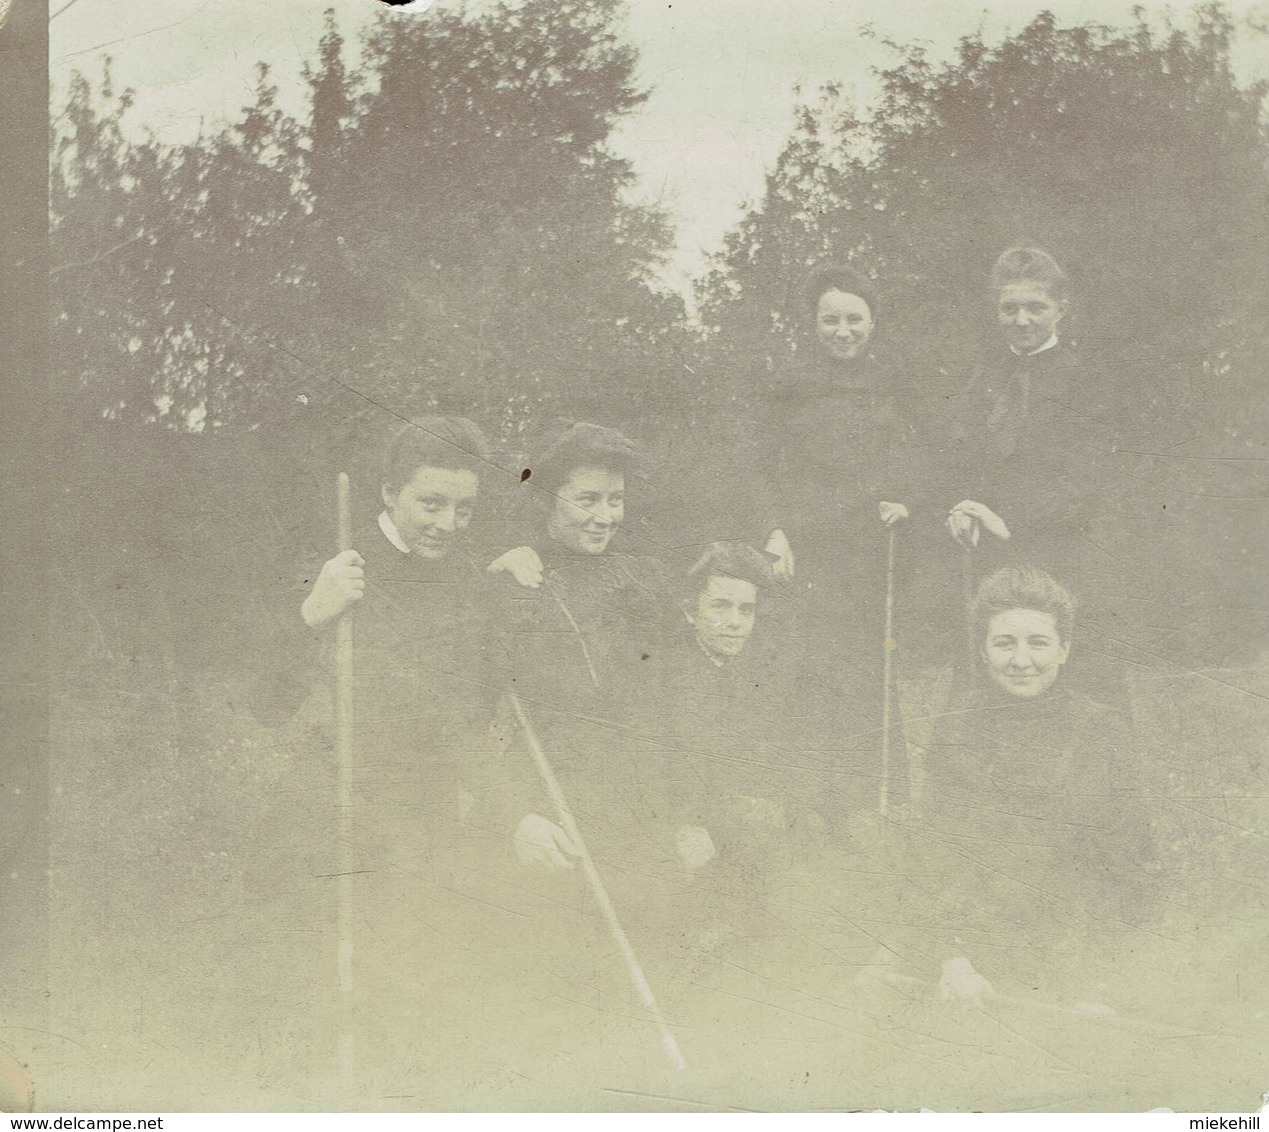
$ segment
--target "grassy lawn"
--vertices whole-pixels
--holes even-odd
[[[476,883],[424,871],[393,914],[368,920],[360,991],[373,1022],[356,1079],[335,1074],[333,759],[320,701],[295,725],[267,732],[252,723],[232,680],[178,680],[171,670],[116,658],[98,666],[96,684],[62,684],[55,701],[51,741],[50,986],[48,1032],[1,1031],[3,1044],[33,1071],[42,1108],[169,1109],[696,1108],[953,1108],[1250,1110],[1258,1102],[1269,1019],[1266,876],[1269,674],[1263,664],[1238,670],[1143,667],[1132,675],[1134,717],[1151,762],[1156,833],[1167,873],[1166,898],[1156,920],[1136,931],[1107,925],[1078,957],[1091,997],[1126,977],[1134,988],[1111,1017],[1040,998],[942,1003],[931,987],[891,987],[859,977],[874,962],[867,907],[845,917],[833,897],[835,876],[861,891],[852,850],[829,843],[820,858],[771,879],[768,907],[737,901],[732,934],[712,937],[680,896],[628,906],[628,928],[690,1063],[687,1071],[671,1070],[589,898],[575,877],[537,889],[520,883],[503,841],[475,836],[465,850]]]

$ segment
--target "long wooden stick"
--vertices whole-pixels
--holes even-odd
[[[532,757],[556,809],[561,826],[576,850],[585,875],[609,929],[625,961],[629,975],[640,997],[650,1012],[660,1032],[662,1046],[672,1062],[678,1069],[685,1069],[686,1065],[676,1040],[662,1014],[596,867],[583,839],[537,735],[519,698],[515,694],[507,693],[517,723],[523,732]]]
[[[974,630],[971,624],[971,608],[975,594],[974,551],[967,547],[962,549],[960,586],[961,590],[961,613],[958,621],[962,630],[961,636],[971,671],[976,657],[976,642],[974,638]]]
[[[893,654],[897,646],[894,636],[895,568],[896,526],[891,524],[888,531],[883,655],[883,690],[881,776],[878,811],[882,816],[888,813],[890,774],[891,714]]]
[[[335,652],[335,725],[338,766],[337,802],[338,840],[340,848],[340,862],[337,880],[338,951],[337,956],[340,1028],[338,1054],[340,1072],[345,1078],[352,1075],[354,1063],[353,1010],[353,931],[354,927],[353,872],[355,863],[353,857],[354,675],[353,658],[353,628],[351,616],[346,612],[337,622]],[[337,480],[337,553],[351,548],[350,480],[346,472],[339,472]]]

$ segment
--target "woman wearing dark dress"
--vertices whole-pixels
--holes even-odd
[[[457,797],[457,783],[472,768],[459,757],[473,732],[484,729],[489,707],[481,675],[485,623],[484,590],[487,584],[468,535],[490,449],[478,426],[462,417],[426,417],[396,430],[384,453],[381,488],[383,510],[371,521],[355,525],[351,547],[323,564],[310,564],[279,599],[275,630],[258,663],[260,674],[251,702],[259,721],[269,726],[281,725],[300,711],[333,647],[334,627],[346,611],[355,611],[353,638],[358,764],[368,783],[381,771],[376,786],[392,805],[423,807]],[[413,792],[400,789],[408,776]]]
[[[627,715],[644,739],[638,757],[647,763],[663,854],[672,856],[669,889],[641,906],[645,919],[675,926],[661,941],[685,945],[689,963],[714,962],[727,957],[750,968],[785,954],[779,941],[789,939],[778,912],[781,877],[821,843],[825,819],[848,807],[852,777],[837,759],[823,766],[791,688],[787,662],[794,643],[782,637],[776,615],[781,595],[766,558],[750,545],[716,542],[680,577],[675,623],[632,687]]]
[[[1084,647],[1069,676],[1076,684],[1105,696],[1123,695],[1122,664],[1118,661],[1127,610],[1112,598],[1123,568],[1118,555],[1102,548],[1107,521],[1116,518],[1105,502],[1112,489],[1113,468],[1109,459],[1116,441],[1115,413],[1106,406],[1114,399],[1103,376],[1061,337],[1071,293],[1065,272],[1047,252],[1034,248],[1011,248],[1000,255],[992,271],[991,288],[999,333],[998,346],[974,374],[964,401],[967,414],[962,425],[964,460],[948,488],[967,497],[952,506],[945,525],[963,553],[963,583],[967,596],[976,582],[1002,565],[1030,563],[1049,571],[1076,589],[1085,611]]]
[[[704,830],[724,861],[745,861],[785,849],[792,828],[826,799],[824,783],[813,783],[805,727],[791,694],[784,664],[793,642],[781,639],[776,614],[778,597],[769,563],[756,549],[742,544],[712,543],[680,581],[677,622],[635,686],[629,715],[660,754],[658,778],[667,818],[676,829],[686,827]]]
[[[487,570],[502,583],[492,650],[493,681],[519,697],[554,761],[554,770],[595,855],[619,859],[626,845],[641,838],[652,788],[640,780],[640,762],[626,753],[630,743],[621,733],[621,698],[634,670],[660,641],[669,590],[660,560],[633,539],[622,540],[628,480],[646,473],[647,459],[634,441],[615,430],[589,423],[574,423],[560,429],[544,442],[523,483],[532,515],[525,527],[525,542],[498,557]],[[571,869],[573,848],[558,823],[526,756],[518,763],[526,778],[523,798],[532,799],[533,812],[518,817],[515,849],[525,863],[555,871]]]
[[[880,718],[888,529],[899,525],[901,591],[929,542],[942,551],[936,528],[946,511],[930,502],[939,479],[940,457],[929,427],[931,394],[879,362],[873,352],[877,305],[870,286],[847,267],[829,264],[813,271],[804,290],[804,317],[811,326],[792,368],[758,395],[755,443],[737,477],[749,484],[754,518],[777,577],[789,579],[797,624],[807,658],[806,680],[819,694],[850,697],[851,714],[874,724]]]
[[[479,427],[462,417],[423,417],[396,429],[384,453],[380,483],[382,511],[351,531],[351,546],[323,562],[310,562],[279,597],[270,645],[257,659],[260,677],[251,701],[261,724],[290,728],[277,739],[279,753],[293,750],[293,772],[275,790],[279,817],[262,832],[267,854],[296,855],[295,877],[273,872],[272,887],[295,893],[296,907],[276,903],[277,932],[334,911],[334,897],[311,889],[313,876],[348,876],[339,931],[341,964],[351,958],[355,994],[350,1029],[365,1065],[397,1066],[418,1052],[420,1016],[445,1020],[432,1031],[449,1043],[470,1041],[486,1028],[449,988],[437,988],[436,970],[447,971],[451,987],[474,980],[489,952],[453,947],[452,940],[490,937],[489,902],[471,898],[486,889],[491,872],[482,827],[491,817],[478,802],[501,787],[499,769],[487,755],[489,704],[482,675],[487,609],[484,563],[467,541],[490,466],[490,448]],[[344,617],[352,618],[352,750],[336,752],[329,697],[312,696],[334,658],[336,627]],[[318,1002],[314,1033],[329,1024]],[[334,784],[346,773],[351,780],[337,791]]]
[[[949,489],[967,488],[966,498],[953,505],[945,521],[950,534],[974,559],[972,574],[979,578],[1005,563],[1031,562],[1083,587],[1088,530],[1104,488],[1105,456],[1113,442],[1113,430],[1100,406],[1105,396],[1094,372],[1062,337],[1062,324],[1071,301],[1067,275],[1049,253],[1035,248],[1011,248],[1000,255],[991,272],[991,289],[999,335],[996,346],[974,374],[965,400],[964,461]]]
[[[1131,725],[1123,715],[1068,686],[1063,670],[1071,654],[1075,604],[1069,592],[1044,571],[1026,566],[1001,568],[978,586],[969,618],[978,645],[974,672],[947,668],[910,683],[904,691],[906,736],[925,768],[913,800],[907,858],[915,886],[902,900],[925,917],[907,947],[944,961],[944,993],[973,995],[989,988],[1026,990],[1070,976],[1079,984],[1083,963],[1097,947],[1105,961],[1115,931],[1149,917],[1155,884],[1154,860],[1142,780]]]

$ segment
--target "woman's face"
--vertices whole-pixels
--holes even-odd
[[[1039,610],[1019,608],[1006,611],[993,616],[988,624],[982,647],[982,656],[988,667],[988,674],[995,685],[1011,695],[1025,699],[1035,698],[1047,692],[1056,682],[1069,653],[1069,644],[1062,643],[1053,615]]]
[[[624,515],[624,474],[600,467],[583,467],[574,470],[554,498],[548,520],[548,533],[552,540],[574,553],[595,555],[604,553]]]
[[[696,632],[697,640],[710,656],[719,660],[730,660],[742,651],[755,626],[757,606],[757,586],[752,582],[724,575],[713,575],[695,597],[684,604],[684,614]]]
[[[998,291],[997,314],[999,325],[1008,345],[1019,353],[1026,354],[1044,345],[1056,332],[1058,324],[1066,311],[1066,300],[1056,300],[1044,285],[1033,281],[1023,281],[1005,285]]]
[[[838,361],[853,361],[864,354],[873,335],[874,324],[872,314],[867,302],[858,295],[838,290],[829,290],[818,298],[816,313],[816,334],[819,344],[829,356]]]

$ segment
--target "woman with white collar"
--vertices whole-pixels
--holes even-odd
[[[1102,487],[1098,479],[1111,443],[1111,428],[1095,407],[1101,398],[1092,370],[1062,336],[1070,302],[1068,275],[1049,253],[1034,247],[1013,247],[1000,254],[991,272],[990,287],[998,332],[996,343],[974,374],[966,404],[965,444],[967,497],[952,506],[945,522],[950,536],[975,557],[974,575],[981,577],[1003,563],[1032,561],[1078,582],[1081,577],[1079,554]]]

